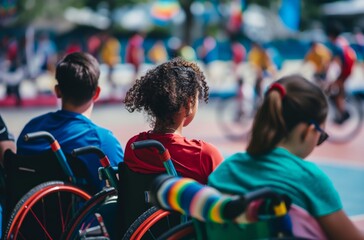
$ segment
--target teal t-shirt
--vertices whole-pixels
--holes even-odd
[[[306,161],[292,154],[284,148],[276,148],[268,154],[257,157],[253,157],[247,153],[236,153],[221,163],[215,171],[208,177],[208,184],[224,193],[235,194],[244,194],[255,189],[263,187],[270,187],[279,193],[287,194],[291,198],[293,203],[301,207],[310,213],[313,217],[321,217],[335,212],[342,209],[342,204],[340,198],[331,181],[324,172],[319,169],[315,163]]]

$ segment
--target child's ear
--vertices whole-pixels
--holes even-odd
[[[92,99],[94,100],[92,101],[95,101],[99,98],[101,90],[102,89],[98,86],[95,91],[95,93]]]
[[[304,141],[309,134],[313,131],[315,131],[315,128],[313,124],[309,124],[305,129],[306,130],[302,131],[301,136],[301,140]]]
[[[61,98],[62,97],[62,93],[61,92],[58,84],[57,83],[54,87],[55,95],[56,93],[57,98]]]
[[[192,112],[190,105],[189,103],[188,105],[185,109],[185,117],[188,117]]]
[[[193,98],[191,97],[188,102],[188,110],[187,108],[188,115],[192,114],[194,106],[195,103]]]

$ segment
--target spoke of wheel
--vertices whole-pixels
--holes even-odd
[[[68,224],[68,221],[71,217],[70,216],[72,205],[73,204],[69,205],[68,210],[67,208],[66,218],[65,218],[67,221]],[[63,231],[65,230],[64,228]]]
[[[149,233],[153,239],[157,239],[153,234],[151,230],[149,228],[148,231]]]
[[[94,221],[92,221],[88,223],[86,227],[87,228],[83,228],[86,230],[92,225]]]
[[[25,238],[19,230],[18,237],[18,238],[21,237],[22,239],[26,239]]]
[[[45,202],[43,197],[41,200],[42,211],[43,217],[42,215],[43,222],[43,226],[45,226],[47,221],[46,220],[46,211],[44,205],[45,207]]]
[[[49,234],[48,232],[42,223],[36,215],[32,209],[30,209],[30,211],[34,217],[35,219],[43,230],[44,230],[44,232],[47,236],[49,239],[53,239]]]
[[[62,204],[60,194],[60,192],[58,192],[57,197],[58,197],[58,201],[60,214],[61,222],[62,230],[63,232],[65,228],[65,224],[63,214]]]

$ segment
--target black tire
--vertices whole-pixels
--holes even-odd
[[[337,112],[334,104],[332,99],[329,99],[329,109],[326,124],[326,131],[329,135],[328,141],[335,143],[344,143],[348,142],[352,140],[359,134],[362,127],[363,115],[361,103],[359,99],[355,97],[347,97],[346,100],[345,106],[350,116],[346,121],[341,124],[336,123],[334,120],[336,117]]]
[[[256,110],[254,101],[247,98],[245,98],[242,100],[235,96],[220,99],[217,105],[217,119],[218,125],[228,139],[235,141],[245,140],[250,132],[252,125],[254,116]]]
[[[66,230],[62,236],[62,239],[68,240],[73,239],[85,239],[89,237],[97,238],[98,237],[102,237],[112,239],[116,239],[115,235],[115,231],[117,228],[115,218],[116,220],[117,208],[117,193],[116,189],[112,188],[106,188],[101,191],[94,196],[78,211],[74,217],[69,223]],[[101,215],[102,219],[98,218]]]
[[[125,233],[122,239],[125,240],[133,240],[140,239],[144,240],[149,239],[156,239],[165,232],[181,223],[181,215],[177,213],[173,213],[159,209],[156,207],[151,207],[135,220]],[[147,231],[143,234],[139,235],[135,238],[135,233],[143,230]],[[151,224],[151,227],[146,227],[145,224]]]
[[[185,223],[177,226],[164,233],[163,235],[158,238],[158,240],[169,240],[167,239],[179,240],[183,239],[184,240],[193,240],[197,239],[195,228],[195,227],[192,221],[189,221]]]
[[[4,239],[17,239],[19,235],[23,239],[60,239],[62,233],[65,229],[66,225],[71,219],[76,212],[85,202],[91,198],[89,194],[75,186],[58,181],[53,181],[40,184],[32,189],[19,200],[10,215],[4,237]]]

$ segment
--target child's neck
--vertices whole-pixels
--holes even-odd
[[[152,132],[154,133],[158,133],[165,134],[169,133],[182,135],[182,127],[180,126],[160,126],[156,125],[153,130]]]
[[[91,115],[93,108],[93,102],[91,101],[87,103],[80,106],[75,106],[75,105],[64,102],[62,104],[62,110],[66,110],[67,111],[79,113],[89,118],[91,117]]]

